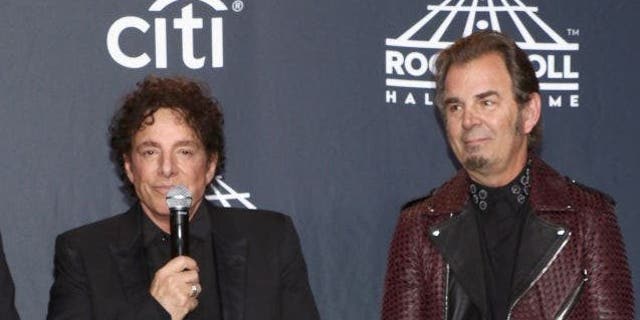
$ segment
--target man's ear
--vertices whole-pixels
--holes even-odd
[[[132,164],[131,162],[131,158],[129,154],[123,154],[122,156],[124,164],[124,171],[128,178],[131,183],[134,183],[134,176],[131,168]]]
[[[529,134],[533,129],[540,119],[541,111],[541,98],[539,94],[534,92],[530,94],[530,99],[525,105],[521,112],[523,127],[522,125],[523,134]]]
[[[211,182],[213,179],[216,171],[218,159],[218,154],[214,154],[209,157],[208,166],[206,174],[207,181]]]

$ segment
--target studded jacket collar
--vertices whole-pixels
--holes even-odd
[[[532,157],[530,205],[532,209],[524,231],[520,256],[524,256],[517,263],[510,319],[633,319],[633,299],[628,266],[618,226],[615,219],[613,203],[608,197],[592,189],[580,186],[562,177],[540,159]],[[469,177],[461,170],[455,177],[433,192],[429,197],[413,202],[403,209],[390,250],[382,313],[384,320],[435,319],[454,319],[466,316],[459,310],[484,299],[484,284],[477,268],[479,256],[475,224],[471,223],[470,215],[466,209],[469,199]],[[459,286],[451,286],[452,281]]]
[[[547,211],[561,211],[573,210],[571,188],[576,188],[572,184],[568,184],[566,179],[562,177],[544,162],[536,157],[532,157],[531,164],[532,169],[531,180],[531,201],[532,207],[536,212]],[[424,213],[427,215],[437,215],[448,214],[452,212],[460,212],[469,200],[469,195],[466,191],[469,185],[470,180],[467,174],[464,170],[460,170],[457,175],[439,188],[434,190],[430,196],[424,199],[424,203],[414,203],[417,205],[424,205],[427,209]]]

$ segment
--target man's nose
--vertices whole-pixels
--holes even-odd
[[[470,129],[480,123],[479,118],[477,112],[474,108],[464,108],[463,110],[462,121],[462,125],[464,129]]]
[[[174,175],[175,173],[175,165],[174,160],[172,156],[168,154],[164,154],[160,157],[159,172],[160,174],[165,177],[170,177]]]

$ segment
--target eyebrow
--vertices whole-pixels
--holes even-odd
[[[479,100],[482,99],[492,96],[495,96],[500,97],[500,95],[497,91],[493,90],[489,90],[475,95],[475,98]],[[446,105],[455,103],[459,103],[462,101],[457,97],[450,97],[446,99],[442,102]]]
[[[498,92],[493,90],[488,90],[490,91],[483,92],[479,94],[476,95],[476,98],[479,99],[488,98],[486,97],[492,96],[494,95],[498,97],[500,96]]]
[[[198,147],[199,145],[196,141],[190,140],[183,140],[176,142],[173,147],[178,147],[189,146]],[[149,147],[160,147],[160,144],[154,141],[150,140],[147,140],[142,142],[136,146],[136,149],[140,148]]]
[[[181,140],[174,144],[174,146],[179,147],[186,146],[199,147],[201,144],[196,141],[192,140]]]
[[[443,103],[446,105],[449,104],[462,102],[461,101],[459,98],[455,97],[448,97],[450,98],[446,98]]]
[[[136,149],[147,147],[159,147],[159,144],[153,141],[146,140],[139,144],[135,146],[135,150]]]

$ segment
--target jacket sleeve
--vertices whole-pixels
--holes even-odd
[[[2,315],[2,319],[13,320],[19,319],[19,317],[15,305],[14,301],[15,295],[15,290],[13,281],[7,264],[5,258],[1,236],[0,239],[0,315]]]
[[[71,245],[72,241],[60,235],[56,240],[54,263],[54,282],[50,291],[47,320],[76,320],[97,319],[108,316],[94,314],[93,306],[95,298],[97,294],[92,292],[89,278],[79,250]],[[149,319],[171,319],[168,315],[150,294],[140,304],[127,310],[113,310],[116,319],[122,320]]]
[[[586,265],[588,281],[585,287],[590,308],[597,319],[612,319],[629,320],[634,319],[634,305],[630,271],[620,230],[616,220],[613,205],[608,205],[604,212],[596,212],[591,215],[592,219],[588,219],[589,223],[586,238]]]
[[[425,268],[421,253],[425,236],[417,219],[418,213],[403,212],[400,217],[394,233],[389,252],[387,269],[385,281],[382,310],[382,320],[417,320],[426,319],[426,289],[423,283]]]
[[[281,264],[281,269],[280,274],[282,293],[281,300],[282,320],[296,320],[301,319],[316,320],[320,319],[309,284],[307,270],[302,252],[298,235],[290,218],[285,215],[285,221],[282,232],[282,238],[279,252]]]

